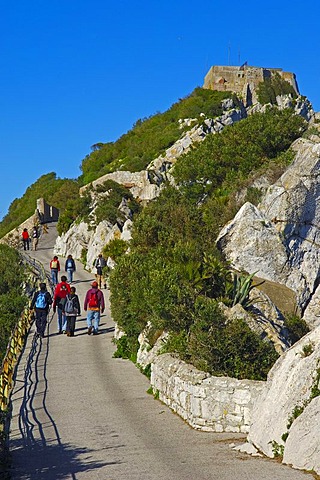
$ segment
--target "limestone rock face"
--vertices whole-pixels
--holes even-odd
[[[252,420],[248,440],[269,457],[274,457],[273,442],[284,446],[284,462],[293,463],[300,468],[305,468],[304,465],[311,465],[320,473],[319,452],[319,435],[317,430],[320,420],[320,404],[319,397],[310,401],[311,390],[319,380],[317,373],[319,367],[320,345],[320,326],[305,336],[279,358],[269,373],[264,389],[255,404],[252,415]],[[293,414],[294,408],[307,405],[301,417],[294,419]],[[314,441],[310,441],[310,432],[314,433]],[[288,436],[285,443],[282,437],[287,432]],[[288,430],[288,425],[293,422]]]
[[[99,178],[92,182],[92,187],[94,188],[108,180],[112,180],[127,187],[135,198],[138,198],[142,201],[146,201],[151,200],[155,198],[159,195],[160,191],[159,187],[156,185],[151,183],[147,171],[144,170],[139,172],[119,171],[113,172],[105,175]],[[86,185],[80,189],[80,194],[85,192],[89,188],[91,184]]]
[[[313,470],[318,473],[320,472],[320,453],[319,430],[320,395],[312,400],[299,417],[295,421],[290,429],[290,434],[286,442],[284,454],[283,463],[291,464],[294,468],[306,470]]]
[[[59,256],[67,257],[70,253],[74,258],[79,259],[81,258],[82,250],[87,248],[87,246],[93,233],[89,231],[88,224],[84,222],[80,222],[82,223],[72,225],[70,229],[65,233],[57,237],[54,249],[54,253]]]
[[[137,353],[137,362],[140,366],[144,368],[148,365],[154,362],[155,359],[160,352],[162,348],[165,344],[168,338],[168,332],[158,332],[157,339],[151,347],[149,338],[152,329],[150,321],[146,327],[143,332],[141,332],[138,338],[139,344],[139,349]]]
[[[90,270],[93,266],[93,262],[101,252],[104,246],[111,240],[121,237],[121,231],[117,225],[113,225],[106,221],[102,221],[95,229],[90,230],[88,224],[84,222],[72,225],[70,229],[64,234],[58,237],[55,244],[54,253],[61,256],[65,257],[70,254],[77,259],[81,259],[83,250],[87,251],[87,259],[86,268]]]
[[[118,225],[112,225],[106,221],[102,221],[96,228],[92,236],[88,245],[87,262],[87,268],[91,269],[93,265],[94,261],[97,257],[102,251],[104,246],[108,243],[115,238],[120,238],[121,232]]]
[[[223,228],[218,237],[218,244],[232,264],[234,268],[252,273],[256,272],[259,277],[285,285],[297,293],[297,301],[302,310],[306,310],[306,319],[310,326],[318,325],[319,321],[315,316],[317,308],[313,298],[319,298],[318,287],[319,281],[320,247],[320,230],[318,226],[320,222],[320,142],[304,139],[298,139],[292,147],[296,153],[294,161],[276,183],[269,187],[260,204],[256,207],[247,203],[239,211],[233,220]]]
[[[276,229],[267,216],[256,207],[247,201],[240,209],[232,221],[227,224],[221,231],[217,239],[218,245],[231,262],[233,267],[238,270],[244,270],[251,273],[256,272],[257,276],[270,280],[276,281],[285,282],[290,271],[287,264],[288,260],[286,249],[282,242]],[[272,251],[272,255],[268,254]]]

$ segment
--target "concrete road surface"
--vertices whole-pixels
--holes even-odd
[[[108,307],[106,313],[102,317],[100,335],[88,337],[85,318],[81,316],[77,321],[75,338],[57,334],[56,315],[51,315],[46,337],[42,340],[34,338],[34,325],[28,337],[26,347],[19,363],[13,397],[13,415],[11,427],[12,478],[30,480],[57,480],[61,479],[94,480],[232,480],[291,480],[312,478],[312,476],[265,458],[255,458],[238,453],[229,447],[230,442],[243,443],[244,437],[239,435],[206,433],[193,430],[179,417],[147,393],[149,382],[131,362],[113,358],[113,324]],[[29,254],[41,261],[48,270],[56,234],[55,224],[50,224],[49,233],[40,239],[39,250]],[[75,277],[77,292],[82,302],[94,276],[83,270],[78,262]],[[105,295],[108,302],[108,291],[104,290]]]

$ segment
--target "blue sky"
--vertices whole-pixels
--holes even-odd
[[[247,61],[249,65],[281,68],[296,73],[300,92],[310,99],[316,111],[320,110],[319,78],[320,72],[319,39],[319,6],[317,2],[288,0],[258,2],[254,0],[241,1],[203,0],[199,3],[183,0],[136,1],[84,0],[16,0],[12,2],[0,0],[0,40],[1,52],[0,75],[0,163],[2,170],[0,205],[0,218],[6,214],[10,204],[14,199],[22,196],[28,186],[44,174],[53,171],[60,177],[76,178],[80,173],[81,160],[90,152],[90,146],[98,142],[114,141],[130,129],[136,120],[168,109],[174,102],[190,93],[196,86],[202,86],[204,77],[211,65],[238,65]]]

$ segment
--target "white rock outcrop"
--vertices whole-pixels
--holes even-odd
[[[286,442],[283,459],[283,463],[289,464],[298,469],[313,471],[320,473],[320,452],[319,429],[320,395],[311,401],[309,405],[307,405],[301,415],[294,422],[290,429],[290,434]]]
[[[67,232],[57,237],[54,249],[54,253],[59,256],[67,257],[68,254],[72,254],[73,257],[77,259],[81,259],[83,249],[87,250],[87,246],[91,239],[92,233],[89,229],[89,224],[82,222],[78,224],[73,224]]]
[[[252,420],[248,440],[257,448],[269,457],[273,457],[275,444],[281,446],[284,450],[284,462],[293,464],[298,468],[313,469],[320,474],[319,439],[318,426],[320,422],[320,404],[319,397],[311,399],[312,388],[319,388],[320,327],[317,327],[298,342],[280,357],[269,373],[267,381],[263,390],[256,402],[252,414]],[[295,411],[300,407],[304,408],[302,415],[295,418]],[[313,434],[315,440],[310,440]],[[283,435],[287,436],[286,442]]]
[[[320,246],[320,142],[303,139],[299,139],[292,146],[296,153],[294,161],[276,183],[270,186],[257,208],[247,202],[239,211],[232,221],[221,230],[218,239],[218,244],[232,264],[235,269],[244,270],[250,273],[256,272],[259,277],[283,284],[297,292],[297,301],[302,310],[306,310],[305,317],[309,325],[313,327],[320,324],[318,303],[312,301],[313,297],[319,298],[318,287],[319,282]]]
[[[86,262],[85,268],[91,270],[93,266],[93,262],[102,251],[104,246],[110,241],[116,238],[121,238],[121,233],[122,233],[117,225],[113,225],[106,221],[102,221],[95,229],[90,228],[88,224],[84,222],[72,225],[68,231],[57,238],[54,249],[55,255],[66,257],[68,254],[72,254],[74,258],[80,259],[84,257],[83,252],[85,250]]]
[[[139,346],[137,354],[137,363],[143,368],[150,364],[154,362],[155,358],[159,355],[162,349],[166,343],[169,336],[168,332],[162,331],[154,332],[152,336],[156,336],[155,342],[150,343],[150,336],[152,329],[151,323],[149,321],[144,330],[140,334],[138,338]]]

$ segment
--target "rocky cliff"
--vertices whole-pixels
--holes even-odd
[[[308,139],[299,139],[291,146],[295,152],[295,159],[278,181],[269,187],[260,204],[256,207],[249,203],[244,204],[232,221],[223,228],[218,238],[218,244],[234,268],[252,273],[256,272],[259,277],[285,285],[296,292],[297,302],[308,324],[312,327],[316,326],[320,323],[319,318],[318,298],[320,294],[319,290],[320,232],[320,189],[319,185],[320,165],[320,136],[314,135]]]

